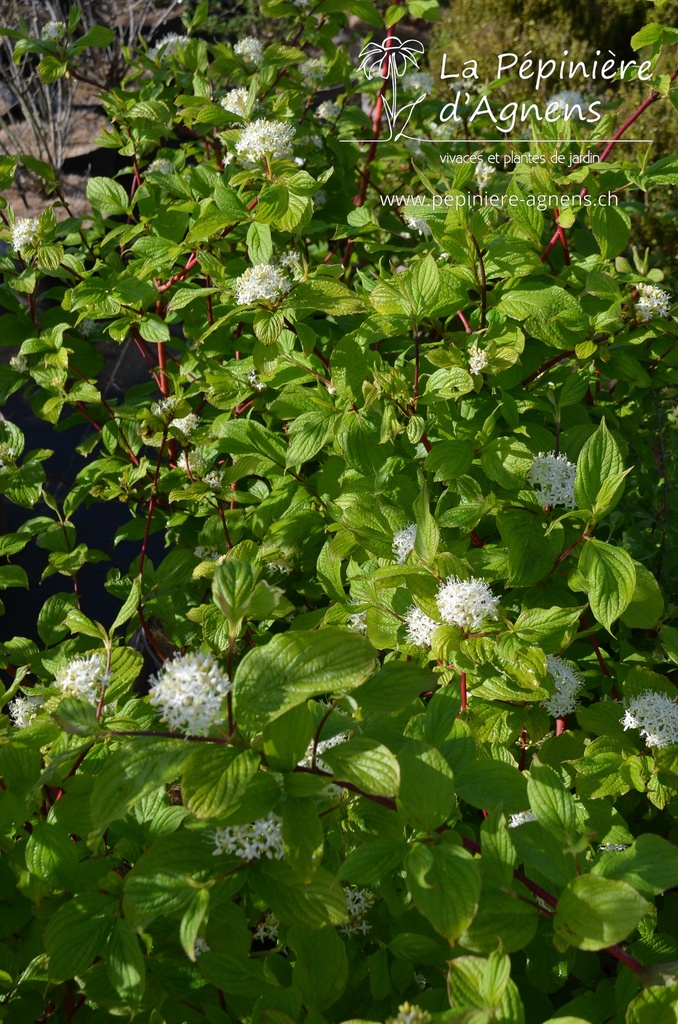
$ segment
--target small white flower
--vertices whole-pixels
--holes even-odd
[[[77,697],[95,704],[99,701],[103,689],[108,683],[109,675],[105,669],[104,661],[101,655],[95,653],[87,657],[74,659],[65,666],[57,671],[54,680],[54,685],[62,691],[63,695]]]
[[[270,573],[279,573],[283,575],[289,575],[292,571],[292,567],[284,561],[272,561],[265,563],[264,568]]]
[[[236,304],[244,306],[252,305],[259,301],[271,303],[279,301],[289,290],[291,286],[291,282],[284,272],[274,265],[261,263],[254,265],[246,270],[236,281]]]
[[[204,953],[211,951],[211,947],[207,943],[205,939],[199,936],[195,938],[194,947],[194,956],[196,959]]]
[[[646,690],[629,701],[622,723],[625,730],[636,729],[640,731],[641,735],[650,747],[665,747],[678,741],[678,707],[669,696],[650,690]]]
[[[319,58],[311,58],[299,65],[298,70],[307,82],[314,84],[320,82],[324,78],[326,71],[325,62]]]
[[[183,463],[183,468],[189,471],[192,478],[201,478],[204,474],[210,470],[214,459],[212,452],[205,445],[197,445],[186,457]]]
[[[167,175],[175,173],[175,167],[172,161],[166,158],[157,158],[147,167],[147,172],[164,174]]]
[[[469,365],[469,369],[472,374],[479,374],[486,366],[488,362],[487,352],[479,348],[475,341],[469,348],[468,353]]]
[[[18,728],[22,729],[26,727],[33,721],[37,714],[38,709],[44,704],[45,699],[43,695],[30,693],[26,694],[22,693],[13,698],[8,707],[8,711],[13,724]]]
[[[646,322],[658,318],[669,318],[670,312],[671,294],[655,286],[641,283],[637,286],[640,294],[635,304],[636,313],[641,321]]]
[[[256,929],[253,934],[253,938],[261,942],[268,941],[277,941],[279,930],[279,920],[269,909],[266,913],[262,921],[258,924]]]
[[[247,115],[247,108],[249,97],[249,90],[246,88],[237,88],[230,90],[220,101],[220,105],[226,110],[244,119]]]
[[[315,765],[322,770],[330,770],[322,759],[321,755],[326,751],[348,740],[348,732],[342,732],[327,740],[322,741],[317,744]],[[300,764],[307,767],[311,766],[313,759],[313,742],[311,742]]]
[[[152,59],[178,55],[180,49],[189,43],[189,36],[170,33],[163,37],[147,54]]]
[[[289,250],[291,251],[282,254],[278,260],[278,264],[282,267],[294,270],[300,267],[302,259],[299,253],[294,250]]]
[[[225,853],[232,854],[241,859],[248,860],[256,860],[264,856],[270,860],[278,860],[283,858],[284,852],[282,833],[282,819],[272,811],[267,816],[245,825],[233,826],[217,829],[214,836],[215,856]]]
[[[331,383],[325,383],[325,386],[327,391],[329,395],[335,395],[336,393],[336,386],[335,386]]]
[[[260,40],[250,35],[245,37],[233,46],[233,52],[248,62],[254,64],[260,64],[263,59],[264,50],[263,45]]]
[[[417,532],[417,525],[413,523],[403,529],[397,532],[394,536],[392,547],[393,552],[396,556],[396,563],[403,564],[406,560],[408,556],[414,549]]]
[[[247,374],[247,380],[253,390],[259,393],[266,390],[266,384],[260,381],[259,376],[256,370],[252,369]]]
[[[604,843],[599,845],[599,851],[610,852],[622,852],[627,849],[630,848],[630,844],[608,843]]]
[[[399,1013],[394,1017],[388,1018],[386,1024],[429,1024],[432,1020],[430,1013],[418,1006],[406,1002],[399,1007]]]
[[[173,419],[173,414],[177,404],[176,398],[170,396],[153,403],[151,407],[151,412],[153,416],[170,421]]]
[[[24,354],[20,353],[11,357],[9,363],[10,368],[20,373],[26,372],[28,368],[26,357]]]
[[[14,447],[5,442],[0,442],[0,469],[4,468],[9,463],[14,463],[16,458],[17,453]]]
[[[535,821],[537,820],[535,814],[530,810],[528,810],[511,815],[508,824],[508,828],[516,828],[526,823]]]
[[[346,624],[349,630],[353,632],[365,634],[367,630],[366,610],[353,613],[348,616]]]
[[[53,41],[58,42],[62,40],[66,34],[67,28],[66,24],[62,21],[51,20],[41,27],[40,36],[41,40],[46,41]]]
[[[258,119],[241,131],[239,139],[236,144],[236,152],[247,160],[255,162],[263,159],[268,155],[276,157],[285,157],[290,155],[292,150],[292,142],[296,132],[294,127],[283,122],[263,119]]]
[[[202,561],[216,561],[220,557],[220,553],[216,548],[205,546],[197,546],[194,550],[194,556]]]
[[[572,464],[563,454],[541,453],[534,458],[527,476],[527,481],[535,488],[539,489],[542,506],[557,506],[572,509],[576,507],[574,488],[576,473],[576,465]]]
[[[564,90],[550,97],[549,104],[555,103],[562,114],[567,117],[571,117],[575,112],[573,107],[579,107],[581,111],[576,111],[576,114],[579,119],[583,119],[583,116],[589,105],[589,101],[579,92],[572,90]]]
[[[442,619],[446,623],[455,625],[464,630],[479,628],[486,617],[496,619],[499,599],[493,595],[489,585],[479,579],[462,580],[455,576],[451,576],[439,588],[436,600]]]
[[[425,237],[430,236],[432,233],[431,229],[426,220],[422,218],[409,215],[405,215],[404,220],[408,227],[409,227]]]
[[[224,469],[214,468],[202,476],[202,482],[206,484],[212,491],[216,492],[221,491],[223,487]]]
[[[488,186],[495,174],[496,168],[492,165],[486,162],[482,160],[477,161],[474,170],[474,175],[479,188],[483,189]]]
[[[172,426],[180,430],[184,437],[188,438],[193,434],[200,424],[200,417],[192,412],[185,416],[174,420]]]
[[[316,114],[319,119],[323,121],[333,121],[340,115],[341,109],[336,102],[329,100],[325,100],[316,107]]]
[[[34,247],[36,241],[39,228],[39,223],[37,219],[33,218],[20,218],[13,223],[12,232],[12,247],[16,253],[20,253],[28,247]]]
[[[553,718],[563,718],[574,711],[578,702],[577,696],[585,685],[585,681],[573,664],[553,655],[548,655],[546,660],[548,671],[555,681],[555,691],[547,701],[542,702],[541,706],[545,708]]]
[[[211,726],[223,720],[222,706],[224,698],[231,690],[232,684],[228,676],[221,668],[213,653],[187,652],[165,662],[160,672],[151,679],[149,703],[161,710],[161,721],[166,722],[172,731],[180,731],[192,736],[207,732]]]
[[[415,981],[421,990],[425,989],[428,985],[426,978],[420,972],[415,972],[414,977]]]
[[[434,85],[434,79],[428,72],[413,72],[403,77],[402,87],[407,91],[422,91],[426,93],[432,92]]]
[[[90,318],[84,318],[78,325],[77,330],[83,337],[88,338],[97,330],[97,322]]]
[[[349,919],[348,923],[339,927],[339,931],[348,938],[360,934],[365,935],[371,930],[372,926],[366,919],[367,912],[374,905],[374,896],[371,891],[353,886],[345,886],[344,891]]]
[[[323,189],[319,189],[312,197],[315,208],[320,208],[326,205],[327,199],[326,191]]]
[[[413,605],[406,614],[405,619],[407,627],[407,641],[413,644],[420,645],[431,646],[433,634],[440,624],[428,616],[417,607]]]

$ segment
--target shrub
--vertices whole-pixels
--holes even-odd
[[[630,255],[631,227],[624,205],[539,208],[542,193],[596,198],[632,185],[648,192],[677,181],[676,159],[619,163],[611,145],[602,164],[572,168],[549,157],[590,148],[561,121],[551,142],[530,144],[544,164],[481,174],[485,194],[518,197],[512,210],[453,202],[475,190],[473,163],[460,163],[443,185],[453,204],[417,207],[418,219],[378,200],[385,192],[432,187],[429,173],[403,168],[403,143],[387,139],[379,114],[387,88],[378,77],[364,86],[377,110],[366,115],[347,52],[332,43],[346,19],[329,0],[314,7],[275,0],[262,8],[286,42],[201,40],[200,21],[134,57],[125,81],[102,98],[112,125],[100,142],[128,159],[127,173],[88,180],[91,217],[69,217],[58,199],[35,223],[1,210],[12,252],[2,257],[3,342],[20,347],[0,378],[8,418],[0,421],[0,489],[26,516],[2,541],[1,588],[26,587],[25,554],[42,553],[45,577],[61,581],[32,624],[0,648],[7,683],[0,739],[3,1016],[13,1022],[125,1019],[143,1022],[309,1021],[483,1022],[669,1020],[678,1002],[675,845],[678,633],[668,592],[676,567],[670,485],[677,330],[662,266]],[[21,395],[62,446],[62,427],[90,425],[76,447],[80,465],[63,498],[48,475],[53,449],[31,448],[8,414]],[[102,350],[110,341],[135,347],[149,373],[118,399],[104,392]],[[94,549],[81,540],[85,519],[104,522],[110,505],[126,512],[122,525]],[[109,618],[91,584],[94,564],[114,558],[105,584],[119,611]],[[352,0],[341,8],[378,28],[382,18],[366,0]],[[668,110],[670,81],[662,79],[650,102]],[[340,139],[370,135],[374,125],[384,141],[362,147]],[[139,634],[158,666],[145,680]],[[677,34],[659,28],[652,61]],[[20,46],[47,61],[40,42],[26,35]],[[9,187],[17,160],[5,160],[1,185]],[[434,106],[427,99],[415,112],[424,124]]]

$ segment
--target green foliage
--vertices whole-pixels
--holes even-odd
[[[642,291],[665,281],[660,254],[634,254],[634,205],[541,209],[537,197],[678,186],[676,158],[621,160],[613,146],[603,164],[571,168],[550,158],[595,145],[561,122],[544,141],[518,143],[543,162],[496,171],[489,194],[520,200],[515,207],[422,205],[419,222],[379,199],[399,189],[462,196],[476,189],[470,164],[403,167],[403,138],[360,147],[374,129],[357,93],[377,98],[382,79],[360,83],[337,34],[356,22],[364,33],[440,13],[431,0],[379,8],[367,0],[304,6],[271,0],[262,5],[261,53],[215,40],[205,3],[185,17],[187,36],[132,53],[124,83],[102,96],[109,122],[99,144],[121,154],[124,171],[87,181],[91,214],[71,217],[53,172],[25,156],[0,161],[0,185],[9,189],[18,159],[44,177],[54,203],[28,227],[0,200],[9,249],[0,261],[4,340],[15,356],[0,372],[0,493],[21,512],[0,540],[0,591],[35,589],[37,621],[0,645],[5,713],[0,724],[0,877],[2,881],[0,1020],[172,1024],[396,1022],[400,1024],[646,1024],[674,1020],[678,999],[676,624],[670,584],[678,566],[670,456],[678,331],[675,316],[644,317]],[[15,53],[37,53],[42,82],[75,73],[84,49],[109,45],[106,29],[75,38],[76,16],[63,45],[14,32]],[[654,68],[652,106],[667,112],[678,93],[662,68],[677,43],[668,18],[638,26],[631,1],[623,6]],[[113,343],[137,350],[149,373],[115,398],[106,389],[104,355]],[[8,413],[20,396],[54,436],[52,449],[33,449]],[[82,540],[83,517],[102,517],[113,504],[120,524],[99,551]],[[79,426],[68,488],[55,489],[52,457]],[[117,605],[107,613],[88,584],[113,549],[105,589]],[[434,105],[429,97],[408,109],[408,126],[430,134]],[[45,601],[26,568],[38,559],[52,591]],[[305,62],[322,54],[322,82]],[[141,645],[158,669],[148,678]]]

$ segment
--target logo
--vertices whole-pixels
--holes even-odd
[[[402,40],[396,36],[389,36],[381,43],[371,42],[365,46],[358,56],[362,59],[358,69],[368,80],[377,77],[390,82],[391,99],[387,98],[385,89],[380,93],[389,129],[389,137],[382,141],[396,141],[403,135],[416,106],[425,99],[427,93],[423,93],[415,100],[398,106],[398,80],[409,70],[419,70],[418,62],[425,53],[423,43],[414,39]]]

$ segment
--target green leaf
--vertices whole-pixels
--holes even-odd
[[[368,711],[395,711],[408,706],[421,694],[428,692],[436,686],[436,678],[432,673],[413,664],[405,662],[388,662],[365,683],[353,692],[353,698],[363,708]]]
[[[118,182],[106,177],[90,177],[87,182],[86,190],[88,199],[94,208],[100,211],[104,216],[124,214],[129,213],[129,201],[126,192]]]
[[[630,603],[621,616],[622,623],[632,628],[643,629],[650,629],[658,626],[664,611],[664,600],[660,587],[652,573],[639,562],[634,560],[633,564],[635,569],[636,579],[634,590]]]
[[[316,727],[312,716],[306,704],[300,704],[266,725],[262,735],[264,753],[268,764],[272,769],[290,771],[301,761],[314,737]]]
[[[558,901],[554,923],[556,934],[569,944],[583,950],[599,950],[622,941],[631,933],[643,916],[651,910],[651,906],[627,883],[590,874],[578,876],[570,881]]]
[[[603,420],[593,435],[585,443],[578,458],[575,482],[575,497],[578,508],[585,509],[593,509],[598,499],[604,482],[624,471],[623,459],[615,440]],[[614,494],[606,497],[606,512],[610,511],[621,497],[621,489]]]
[[[350,692],[366,680],[373,671],[375,653],[368,641],[357,635],[334,628],[325,628],[312,632],[305,633],[292,631],[274,636],[266,645],[255,649],[246,654],[236,670],[233,693],[236,718],[241,725],[255,729],[263,726],[309,698],[328,692]]]
[[[349,966],[345,946],[335,929],[326,928],[310,933],[302,927],[295,926],[288,932],[287,942],[295,951],[296,957],[292,971],[293,986],[301,992],[305,1006],[319,1011],[335,1003],[345,990],[349,976]]]
[[[146,977],[145,960],[140,945],[139,939],[126,920],[119,918],[115,922],[107,944],[107,971],[109,980],[122,1001],[134,1005],[140,1002],[144,992]]]
[[[563,288],[547,281],[533,280],[506,291],[499,304],[498,309],[510,317],[523,323],[527,331],[547,344],[558,349],[572,349],[584,339],[588,326],[588,322],[577,297]]]
[[[592,231],[600,249],[602,259],[612,259],[624,252],[628,244],[631,232],[631,220],[626,211],[616,206],[601,206],[596,203],[589,210],[589,214]]]
[[[45,932],[45,949],[49,956],[49,977],[55,981],[65,981],[84,971],[101,952],[112,925],[118,904],[111,896],[98,893],[86,893],[73,896],[60,906],[47,925]]]
[[[290,442],[286,457],[286,465],[293,468],[313,459],[323,447],[330,433],[333,421],[333,414],[322,411],[314,411],[300,414],[293,422],[289,431]]]
[[[558,528],[549,530],[549,522],[544,518],[525,511],[512,510],[499,512],[497,516],[497,524],[501,537],[508,549],[508,583],[513,586],[521,587],[530,586],[538,582],[548,575],[562,549],[564,531]]]
[[[346,923],[348,917],[344,892],[329,872],[320,867],[311,883],[304,884],[287,864],[279,862],[260,862],[257,868],[257,892],[279,919],[316,931],[326,926]]]
[[[626,1012],[626,1024],[673,1024],[678,1017],[678,984],[674,983],[667,986],[654,986],[644,989],[632,1000]],[[559,1020],[556,1024],[562,1024]]]
[[[399,762],[387,747],[365,737],[358,737],[323,752],[322,758],[332,770],[336,779],[349,782],[374,795],[392,797],[398,793],[400,782]]]
[[[97,828],[101,833],[109,823],[125,815],[136,802],[162,784],[175,781],[193,752],[190,745],[175,739],[136,738],[134,742],[114,750],[96,776],[91,799],[92,819]]]
[[[200,888],[192,894],[191,900],[181,919],[179,933],[182,948],[190,960],[195,962],[195,942],[200,928],[207,915],[209,905],[210,893],[208,888]]]
[[[440,286],[440,276],[437,264],[433,256],[429,253],[426,257],[413,263],[409,270],[400,275],[400,284],[403,288],[408,298],[415,317],[420,318],[426,316],[435,304]]]
[[[184,769],[181,782],[184,805],[199,819],[208,819],[218,817],[243,796],[250,781],[258,770],[260,761],[256,751],[211,744],[196,745]]]
[[[322,825],[318,817],[318,812],[314,801],[310,799],[296,798],[288,796],[282,807],[283,830],[282,830],[286,861],[303,883],[311,883],[322,860],[324,849],[324,835]]]
[[[447,821],[456,805],[453,773],[439,750],[421,741],[413,739],[405,743],[397,756],[400,767],[400,791],[397,803],[399,812],[409,824],[430,832]]]
[[[70,837],[56,825],[48,822],[36,822],[26,844],[26,866],[33,875],[57,887],[66,887],[78,860],[75,846]]]
[[[415,543],[415,552],[423,562],[430,564],[435,557],[438,548],[439,538],[439,531],[435,520],[430,511],[428,488],[424,481],[413,504],[414,515],[417,528]]]
[[[678,886],[678,849],[671,843],[657,835],[646,834],[637,836],[632,846],[625,850],[608,853],[603,853],[592,869],[592,873],[606,878],[621,879],[636,889],[643,895],[650,897]]]
[[[574,841],[577,831],[575,806],[573,797],[565,787],[558,773],[548,765],[542,764],[534,757],[527,785],[527,789],[530,806],[540,824],[551,832],[560,833],[568,843]]]
[[[518,769],[501,761],[477,759],[455,767],[455,787],[459,796],[472,806],[489,811],[502,801],[505,812],[511,814],[524,810],[528,802],[526,781]]]
[[[451,943],[455,942],[471,923],[477,909],[480,892],[480,871],[470,854],[460,846],[444,843],[434,846],[415,843],[406,860],[406,871],[407,883],[417,909],[428,919],[435,929]]]
[[[365,885],[380,881],[384,876],[401,865],[407,847],[404,843],[393,840],[375,840],[366,842],[350,853],[339,869],[339,878],[360,885]]]
[[[585,542],[579,560],[579,569],[589,585],[588,596],[591,609],[596,618],[611,633],[612,625],[626,609],[632,600],[636,584],[636,573],[634,563],[625,550],[591,538]]]
[[[473,459],[473,450],[471,444],[466,441],[457,440],[455,441],[444,441],[435,443],[426,457],[425,465],[427,470],[434,473],[434,478],[436,482],[452,483],[460,476],[464,474],[470,469]]]
[[[481,458],[483,470],[490,480],[509,490],[517,490],[525,485],[525,480],[533,460],[533,455],[524,443],[510,437],[496,438],[484,446]]]

